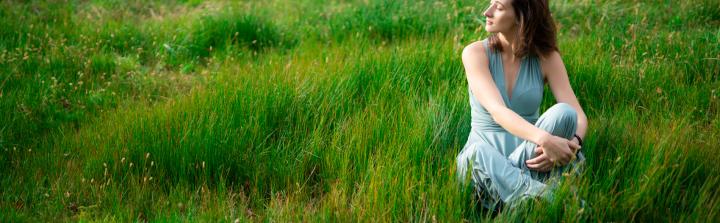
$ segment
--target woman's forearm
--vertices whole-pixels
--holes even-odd
[[[529,122],[524,119],[513,111],[505,107],[500,107],[491,114],[495,122],[512,134],[519,137],[532,142],[538,145],[543,145],[544,140],[551,134],[548,132],[535,126]]]
[[[529,141],[533,142],[538,145],[543,145],[544,139],[550,135],[548,132],[535,126],[524,119],[513,111],[505,107],[499,107],[492,115],[495,122],[512,134]],[[575,134],[576,134],[584,140],[588,125],[586,114],[581,110],[579,110],[577,120],[577,126]]]

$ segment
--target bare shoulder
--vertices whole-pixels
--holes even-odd
[[[564,73],[565,71],[564,63],[563,62],[560,53],[557,51],[553,51],[549,53],[540,57],[542,71],[545,78],[547,78],[549,74],[551,75],[553,74]]]
[[[553,51],[549,53],[540,57],[542,63],[551,63],[561,60],[561,56],[559,52],[557,51]]]
[[[463,49],[462,56],[463,61],[467,63],[468,62],[472,61],[474,62],[485,61],[486,55],[484,46],[481,39],[480,41],[476,41],[470,44],[469,44]]]

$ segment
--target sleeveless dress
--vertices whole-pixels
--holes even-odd
[[[501,53],[489,49],[487,41],[483,41],[489,61],[489,67],[494,81],[499,90],[505,104],[524,119],[533,124],[539,119],[539,108],[541,104],[544,88],[544,84],[542,72],[538,58],[530,56],[521,59],[520,65],[515,83],[510,96],[507,95],[506,80]],[[467,143],[480,141],[489,144],[498,149],[503,155],[508,156],[524,140],[511,134],[493,120],[491,116],[479,102],[468,87],[470,102],[472,122],[471,121],[472,130]]]
[[[537,145],[512,134],[495,122],[490,114],[479,102],[468,87],[469,99],[471,111],[471,131],[464,147],[457,157],[458,176],[461,182],[465,181],[469,172],[475,187],[482,200],[483,207],[492,208],[501,201],[507,203],[523,197],[537,196],[546,188],[543,182],[553,173],[562,172],[565,168],[556,168],[549,173],[541,173],[529,170],[525,165],[525,161],[534,157],[534,150]],[[563,103],[559,103],[553,106],[539,118],[539,108],[541,104],[544,88],[544,83],[539,58],[534,56],[527,56],[521,59],[520,66],[510,98],[507,94],[505,74],[501,54],[494,50],[489,49],[487,40],[483,40],[489,62],[489,70],[506,106],[530,123],[553,134],[570,140],[576,129],[577,115],[570,105]],[[580,153],[575,163],[579,162],[581,158]]]

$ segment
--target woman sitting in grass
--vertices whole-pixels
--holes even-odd
[[[587,119],[570,85],[567,73],[556,44],[556,31],[547,0],[493,0],[483,16],[488,17],[484,28],[492,34],[486,39],[472,43],[462,51],[462,60],[466,71],[472,120],[472,129],[465,147],[457,156],[458,173],[462,182],[471,177],[483,206],[495,211],[503,204],[515,202],[524,197],[545,196],[547,178],[557,175],[579,164],[584,158],[579,152],[587,126]],[[539,116],[539,110],[546,81],[558,102]]]

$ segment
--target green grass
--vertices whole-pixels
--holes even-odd
[[[492,217],[476,209],[470,185],[459,185],[455,177],[455,158],[471,131],[467,87],[460,56],[463,46],[487,36],[477,22],[487,2],[463,1],[295,1],[281,0],[237,2],[167,1],[140,1],[0,2],[0,175],[0,221],[236,221],[455,221],[470,220],[520,221],[720,221],[720,179],[718,146],[720,137],[720,4],[714,1],[550,1],[558,25],[560,49],[574,89],[590,120],[584,148],[588,163],[581,176],[562,177],[554,203],[530,201]],[[547,88],[542,110],[555,103]],[[581,208],[578,197],[588,202],[589,207]],[[569,185],[579,188],[575,196]]]

